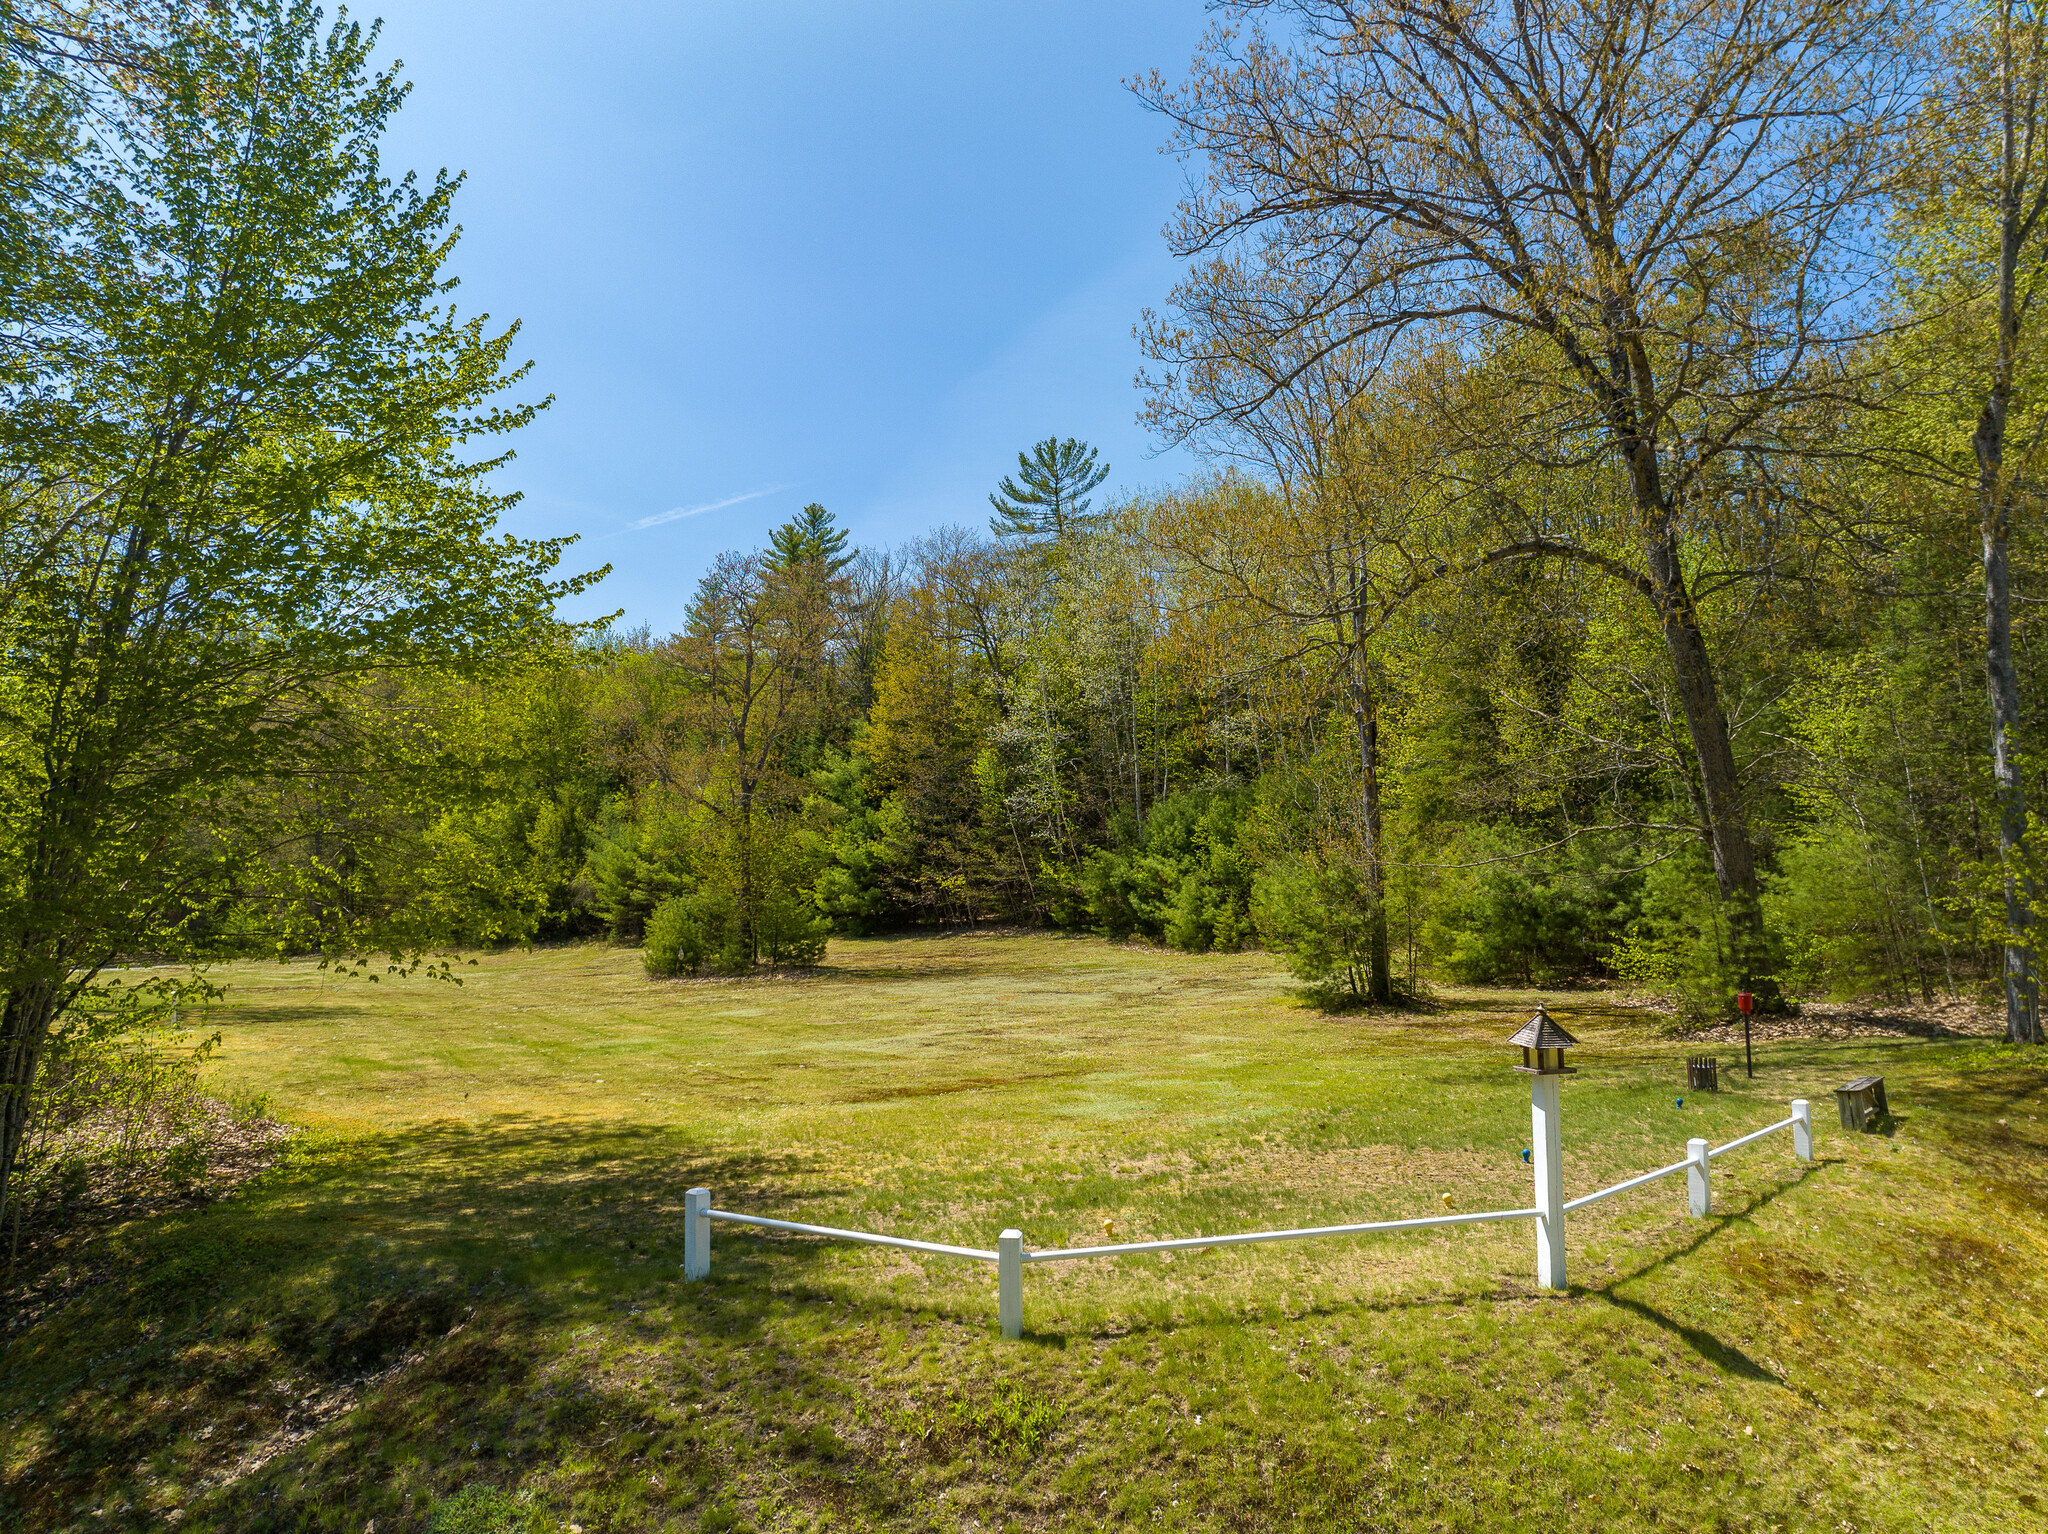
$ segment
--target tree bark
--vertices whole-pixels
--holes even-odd
[[[5,1225],[19,1196],[13,1175],[26,1128],[30,1090],[46,1046],[58,992],[55,985],[46,981],[11,988],[0,1006],[0,1228]]]
[[[2024,867],[2028,806],[2013,747],[2020,717],[2018,681],[2011,648],[2011,592],[2004,507],[1988,507],[1983,534],[1983,563],[1986,593],[1986,664],[1992,716],[1992,751],[2007,938],[2004,949],[2003,979],[2006,1004],[2006,1039],[2015,1043],[2042,1043],[2038,990],[2032,939],[2034,889]]]
[[[2021,334],[2019,271],[2022,254],[2043,213],[2048,184],[2034,190],[2028,208],[2022,206],[2026,180],[2019,139],[2031,145],[2039,122],[2038,72],[2022,83],[2015,78],[2011,6],[1999,11],[1998,103],[2002,158],[1998,202],[2000,220],[1995,347],[1991,381],[1973,436],[1986,608],[1986,672],[1992,719],[1992,754],[2006,930],[2003,973],[2007,1040],[2016,1043],[2042,1042],[2032,931],[2034,887],[2025,870],[2026,796],[2014,753],[2020,718],[2018,678],[2012,655],[2009,538],[2013,493],[2003,457]]]
[[[1666,524],[1650,541],[1646,552],[1661,629],[1698,766],[1708,842],[1719,893],[1727,909],[1733,958],[1742,989],[1772,991],[1758,892],[1757,876],[1739,773],[1711,659],[1693,600],[1686,586],[1675,533]]]
[[[1353,570],[1354,589],[1346,673],[1346,689],[1356,733],[1360,770],[1361,823],[1368,903],[1368,1001],[1382,1005],[1392,1002],[1391,990],[1381,798],[1378,776],[1378,736],[1376,702],[1369,669],[1370,661],[1363,607],[1363,578]]]

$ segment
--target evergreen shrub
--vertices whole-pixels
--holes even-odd
[[[1346,862],[1320,867],[1301,860],[1288,860],[1269,865],[1254,883],[1250,912],[1263,943],[1285,954],[1292,974],[1308,983],[1327,1006],[1365,997],[1370,965],[1369,901],[1362,871]]]
[[[664,978],[698,974],[702,968],[710,945],[698,899],[694,896],[670,896],[660,902],[646,918],[642,953],[644,967],[651,978]]]

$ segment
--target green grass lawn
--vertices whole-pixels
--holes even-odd
[[[634,953],[594,946],[482,957],[461,985],[335,979],[304,965],[235,968],[217,1069],[307,1129],[279,1167],[225,1202],[78,1238],[103,1280],[14,1340],[0,1364],[0,1529],[419,1530],[424,1529],[1482,1529],[2007,1530],[2048,1521],[2048,1057],[1982,1041],[1777,1043],[1758,1049],[1758,1076],[1678,1103],[1687,1048],[1595,992],[1541,997],[1583,1043],[1564,1093],[1567,1196],[1680,1158],[1689,1135],[1726,1140],[1814,1100],[1819,1161],[1798,1164],[1784,1135],[1716,1162],[1716,1215],[1689,1220],[1681,1176],[1572,1216],[1568,1295],[1536,1291],[1532,1229],[1517,1224],[1028,1267],[1024,1340],[999,1339],[991,1266],[717,1227],[712,1280],[681,1283],[681,1194],[702,1182],[724,1207],[988,1248],[1012,1224],[1035,1246],[1367,1219],[1528,1204],[1528,1089],[1504,1044],[1538,994],[1451,991],[1431,1013],[1329,1018],[1301,1005],[1268,956],[1187,956],[1047,935],[835,941],[826,968],[802,979],[648,983]],[[1836,1128],[1831,1087],[1867,1071],[1886,1075],[1896,1129],[1859,1137]]]

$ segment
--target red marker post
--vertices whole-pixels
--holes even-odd
[[[1735,1000],[1744,1022],[1744,1037],[1747,1077],[1754,1079],[1753,1053],[1751,1042],[1750,1019],[1754,1009],[1755,999],[1752,993],[1745,991],[1736,993]]]

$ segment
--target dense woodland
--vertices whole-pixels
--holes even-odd
[[[1186,275],[1140,323],[1150,425],[1212,466],[1190,482],[1107,499],[1085,422],[1019,423],[1029,448],[983,506],[901,548],[858,548],[821,504],[715,562],[674,634],[553,616],[593,580],[567,543],[499,536],[501,439],[530,418],[508,331],[452,307],[453,180],[390,179],[376,144],[405,87],[370,67],[373,33],[296,4],[0,6],[0,421],[0,990],[5,992],[4,1183],[49,1051],[205,999],[208,962],[262,953],[405,971],[467,946],[597,937],[640,946],[656,976],[815,963],[829,934],[1020,922],[1199,949],[1273,947],[1331,1005],[1396,1004],[1438,983],[1620,979],[1716,1017],[1740,986],[1766,997],[2002,995],[2012,1038],[2038,1039],[2032,902],[2042,849],[2041,460],[2048,415],[2036,303],[2048,264],[2048,7],[1698,4],[1475,6],[1311,0],[1229,7],[1186,77],[1137,83],[1193,179],[1169,237]],[[194,966],[141,991],[106,976],[137,956]]]
[[[1720,1004],[1738,979],[1681,714],[1646,603],[1601,572],[1553,559],[1436,577],[1377,608],[1342,508],[1304,507],[1251,473],[1223,470],[1207,481],[1102,509],[1067,508],[1065,530],[1006,536],[949,527],[901,550],[854,552],[817,507],[705,576],[681,633],[595,632],[517,680],[477,689],[448,743],[497,777],[489,800],[363,838],[392,852],[385,897],[470,879],[471,940],[595,935],[648,945],[657,973],[813,961],[828,933],[987,922],[1042,923],[1200,950],[1262,944],[1286,950],[1335,995],[1364,996],[1382,964],[1398,994],[1432,978],[1505,983],[1613,976]],[[1977,899],[1997,851],[1985,789],[1988,731],[1968,517],[1899,517],[1797,570],[1741,579],[1719,541],[1702,538],[1695,569],[1757,842],[1762,910],[1778,978],[1789,993],[1930,997],[1980,989],[1997,956]],[[1446,510],[1446,526],[1408,529],[1447,565],[1471,533]],[[1413,548],[1387,551],[1389,588],[1409,578]]]

